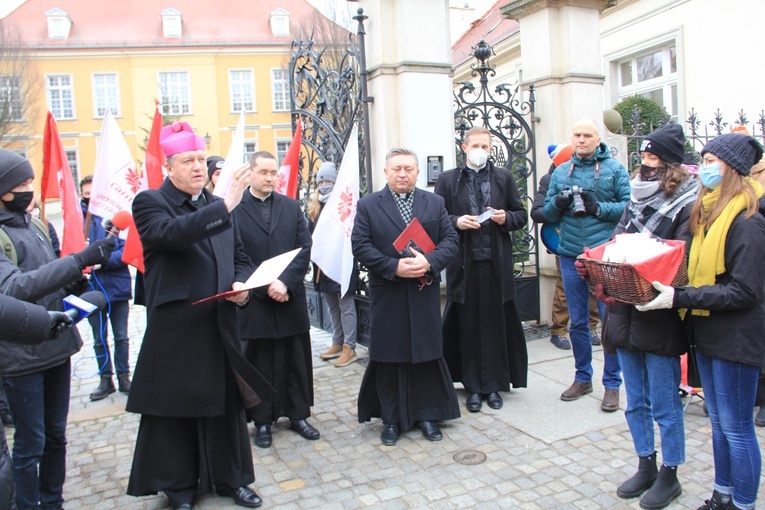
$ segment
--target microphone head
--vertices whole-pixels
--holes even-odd
[[[122,210],[115,214],[111,221],[116,228],[120,230],[124,230],[128,228],[131,224],[133,220],[132,216],[129,212]]]
[[[79,298],[87,302],[96,307],[100,310],[102,310],[106,307],[107,301],[105,295],[100,291],[89,291],[80,295]]]

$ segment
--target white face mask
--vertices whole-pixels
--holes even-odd
[[[468,166],[475,169],[480,169],[484,167],[488,159],[489,153],[485,150],[480,148],[476,148],[468,151],[467,158]]]

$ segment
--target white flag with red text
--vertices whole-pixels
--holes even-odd
[[[108,109],[104,118],[95,164],[89,207],[90,214],[106,219],[112,219],[118,211],[132,211],[132,202],[141,187],[140,177],[136,169],[135,161],[116,121]]]
[[[349,287],[354,263],[351,245],[351,235],[359,194],[359,167],[358,128],[354,124],[338,173],[335,185],[319,217],[312,236],[313,242],[311,253],[311,259],[327,276],[341,285],[341,295],[345,295]]]

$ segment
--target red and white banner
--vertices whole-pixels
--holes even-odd
[[[327,276],[341,285],[341,295],[345,295],[350,285],[354,262],[351,246],[351,236],[359,194],[359,167],[358,128],[354,124],[338,173],[335,185],[320,215],[312,236],[313,242],[311,253],[311,259]]]
[[[158,189],[164,180],[166,173],[165,166],[166,158],[159,141],[161,131],[164,127],[160,104],[156,102],[156,107],[148,140],[143,164],[141,171],[141,190],[146,189]]]
[[[243,110],[240,115],[231,145],[226,156],[213,193],[216,196],[223,198],[228,190],[231,180],[236,170],[241,167],[244,162],[244,137],[246,113]]]
[[[56,122],[52,113],[48,111],[43,144],[43,191],[50,180],[58,182],[58,196],[61,200],[63,224],[63,230],[61,246],[61,257],[80,251],[86,247],[85,237],[83,233],[84,225],[82,214],[82,210],[80,206],[74,181],[65,151],[59,135]],[[56,197],[44,196],[45,199]]]
[[[297,189],[299,166],[299,161],[300,149],[302,141],[302,122],[298,121],[293,139],[282,163],[278,175],[278,180],[274,191],[292,198],[297,198]]]

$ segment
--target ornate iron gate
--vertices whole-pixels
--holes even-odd
[[[488,61],[493,52],[492,48],[482,40],[472,49],[476,62],[471,65],[471,75],[480,77],[478,86],[471,82],[459,82],[460,87],[454,94],[455,114],[455,140],[458,166],[463,164],[465,156],[461,149],[466,131],[475,126],[484,126],[492,132],[492,148],[490,157],[495,165],[510,169],[515,175],[522,200],[528,209],[533,198],[529,193],[529,178],[536,184],[536,156],[534,130],[534,109],[535,103],[533,85],[530,85],[526,99],[520,85],[499,84],[491,91],[488,84],[489,78],[496,75],[494,68]],[[521,319],[525,321],[534,320],[538,322],[540,317],[539,296],[539,269],[537,236],[536,227],[529,224],[521,230],[511,233],[513,240],[516,283],[516,299]]]
[[[303,125],[298,198],[306,214],[316,188],[316,175],[321,164],[326,161],[334,162],[339,166],[344,154],[344,150],[354,124],[359,126],[360,194],[365,195],[370,181],[369,142],[369,130],[367,104],[372,99],[366,96],[366,74],[364,52],[364,19],[363,10],[358,8],[358,15],[353,18],[358,22],[357,34],[351,34],[335,26],[322,28],[319,33],[330,34],[328,40],[313,41],[313,33],[307,41],[297,40],[292,42],[292,53],[289,65],[292,123],[294,127],[299,120]],[[311,325],[331,331],[331,319],[320,293],[315,290],[313,273],[310,269],[305,280]],[[368,337],[368,301],[363,294],[356,299],[359,322],[358,334],[360,341]],[[360,282],[359,289],[365,290],[364,282]]]

